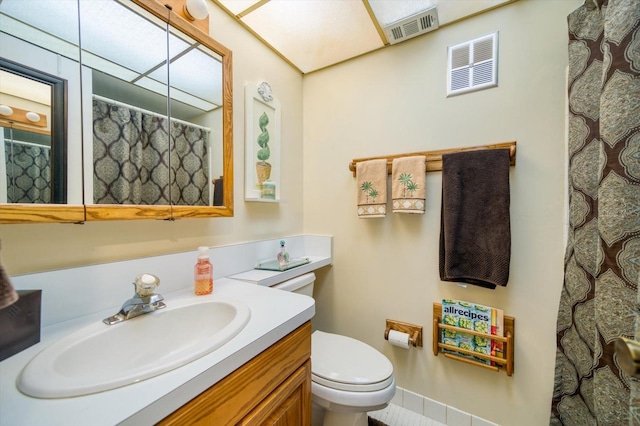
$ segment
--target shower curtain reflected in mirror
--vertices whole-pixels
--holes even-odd
[[[171,150],[169,142],[168,117],[100,99],[93,99],[94,204],[182,205],[205,206],[210,205],[208,145],[209,133],[208,129],[175,120],[171,121]]]
[[[4,196],[0,198],[0,202],[15,203],[51,203],[51,152],[50,147],[3,137],[4,141],[2,145],[3,155],[2,169],[5,179],[0,179],[6,192]]]
[[[172,120],[171,129],[172,150],[170,156],[170,162],[172,173],[171,197],[172,205],[180,205],[203,206],[211,205],[209,189],[209,170],[207,158],[207,150],[209,135],[209,131],[203,128]]]
[[[569,15],[569,146],[569,231],[565,262],[565,276],[558,310],[555,379],[550,421],[550,425],[583,426],[617,426],[640,425],[640,381],[629,376],[620,368],[614,349],[615,339],[621,336],[640,340],[640,326],[638,285],[640,278],[640,0],[587,0],[585,4]]]

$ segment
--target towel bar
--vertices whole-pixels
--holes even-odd
[[[356,163],[370,160],[379,159],[387,159],[387,170],[388,174],[392,174],[392,163],[394,158],[406,157],[420,155],[426,156],[426,172],[442,171],[442,155],[459,152],[480,150],[487,149],[510,149],[510,165],[515,167],[516,159],[516,141],[508,142],[500,143],[478,146],[446,149],[408,153],[355,159],[350,162],[349,169],[355,178],[356,174]]]

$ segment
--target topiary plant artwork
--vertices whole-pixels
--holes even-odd
[[[261,131],[257,139],[257,142],[260,147],[257,153],[258,159],[264,162],[270,157],[270,149],[268,145],[269,139],[269,134],[266,128],[269,123],[269,119],[266,113],[263,112],[259,119],[258,123]]]
[[[268,144],[270,139],[267,127],[269,123],[269,119],[266,113],[264,111],[257,122],[261,131],[257,138],[257,142],[260,148],[257,152],[257,157],[259,161],[256,164],[256,169],[258,180],[258,186],[261,188],[264,181],[270,178],[271,164],[266,161],[270,158],[270,149]]]

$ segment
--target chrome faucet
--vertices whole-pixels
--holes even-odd
[[[135,317],[144,314],[152,312],[167,307],[163,301],[163,296],[154,292],[159,283],[159,278],[150,274],[143,274],[138,276],[133,284],[135,288],[135,293],[133,297],[124,302],[119,312],[114,315],[104,319],[103,322],[108,325],[112,325]]]

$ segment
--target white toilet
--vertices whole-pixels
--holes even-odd
[[[394,395],[396,387],[392,364],[385,356],[371,346],[350,337],[318,331],[312,333],[312,352],[311,356],[312,378],[313,425],[336,426],[367,426],[367,412],[385,408]],[[315,273],[308,273],[271,287],[312,296],[315,277]]]

